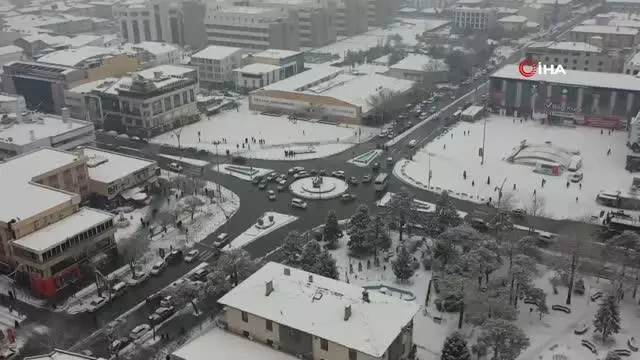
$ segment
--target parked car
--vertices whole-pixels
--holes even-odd
[[[372,179],[371,175],[364,175],[362,179],[362,183],[365,184],[365,183],[369,183],[373,180]]]
[[[171,307],[162,307],[158,308],[155,312],[148,317],[148,320],[150,324],[155,325],[160,323],[167,319],[176,312],[173,306],[169,306]]]
[[[372,170],[376,172],[379,171],[380,167],[380,163],[376,162],[375,161],[372,165]]]
[[[195,249],[188,251],[184,259],[186,263],[191,263],[196,260],[199,254],[199,250]]]
[[[308,205],[306,202],[301,199],[297,198],[295,198],[291,200],[291,207],[293,207],[301,209],[306,209]]]
[[[408,146],[410,148],[412,148],[416,146],[417,145],[417,141],[414,139],[413,139],[409,141]]]
[[[569,178],[571,182],[577,182],[575,183],[582,181],[582,180],[584,176],[582,172],[573,172],[569,177]]]
[[[165,261],[161,259],[152,265],[151,274],[154,275],[158,275],[165,269],[167,265]]]
[[[171,307],[172,307],[174,303],[174,299],[173,296],[168,295],[161,298],[160,303],[159,302],[160,307],[166,307],[164,308]]]
[[[176,249],[174,249],[165,256],[165,261],[169,264],[173,265],[174,264],[180,263],[183,259],[183,254],[182,250]]]
[[[274,190],[269,190],[268,193],[268,199],[272,201],[275,201],[276,199],[276,194]]]
[[[354,185],[358,185],[359,182],[357,177],[353,176],[351,176],[348,181],[350,183],[348,184]]]
[[[267,182],[266,180],[262,180],[258,185],[258,188],[261,190],[265,189],[267,186]]]
[[[177,172],[182,172],[183,170],[182,166],[174,162],[172,163],[171,163],[167,166],[170,171]]]
[[[517,209],[512,210],[512,212],[511,212],[513,216],[519,218],[524,218],[522,217],[526,216],[526,210],[521,208],[517,208]]]
[[[163,297],[160,294],[156,293],[151,295],[150,295],[146,298],[145,302],[146,306],[152,309],[154,309],[160,306],[160,303]]]
[[[338,171],[333,171],[331,175],[333,177],[339,178],[341,179],[345,179],[345,175],[344,171],[340,170],[336,170]]]
[[[471,227],[481,232],[485,232],[489,230],[489,227],[485,221],[479,218],[473,218],[469,220]]]
[[[292,176],[296,179],[298,179],[311,176],[312,175],[308,172],[303,170],[303,171],[298,172]]]
[[[189,280],[194,281],[192,282],[204,281],[209,273],[209,269],[207,268],[202,268],[197,270],[189,276]]]
[[[111,289],[112,296],[115,297],[119,296],[125,293],[126,291],[127,285],[125,282],[119,281],[121,282],[116,283]]]
[[[261,181],[262,183],[263,178],[262,176],[256,176],[252,178],[252,184],[254,185],[258,185]]]
[[[340,200],[344,202],[350,202],[356,199],[356,196],[350,193],[345,193],[341,195]]]
[[[131,343],[131,339],[127,337],[123,337],[113,341],[110,345],[110,349],[112,353],[116,353],[120,351],[125,348],[125,347]]]
[[[96,297],[90,301],[88,308],[88,312],[92,313],[95,312],[107,304],[107,298],[101,297]]]
[[[134,275],[133,275],[129,278],[127,280],[128,285],[133,286],[139,285],[149,279],[150,275],[146,272],[141,270],[136,270]]]
[[[386,161],[387,162],[387,166],[390,167],[393,165],[393,159],[392,157],[388,157]]]
[[[142,324],[137,326],[130,332],[129,336],[131,340],[135,340],[139,339],[149,331],[151,330],[151,327],[147,324]]]
[[[324,169],[320,169],[319,171],[319,175],[321,176],[325,176],[326,174],[326,170]]]
[[[284,182],[279,182],[277,186],[276,187],[277,191],[281,192],[286,190],[287,186],[286,185],[286,181],[282,181]]]
[[[225,245],[226,245],[226,240],[228,239],[229,235],[226,233],[220,233],[217,237],[213,244],[214,246],[219,248]]]

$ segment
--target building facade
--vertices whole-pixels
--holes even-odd
[[[279,78],[284,79],[292,76],[304,71],[304,53],[297,51],[274,49],[269,49],[258,53],[251,54],[246,60],[250,63],[256,63],[272,65],[280,67],[280,73]]]
[[[392,22],[394,18],[395,12],[394,4],[392,0],[367,0],[367,21],[369,26],[384,27],[388,25]]]
[[[486,30],[495,27],[497,18],[495,9],[491,8],[461,7],[454,8],[453,14],[453,22],[455,27],[462,30],[466,29],[473,30]]]
[[[368,30],[369,14],[369,6],[367,0],[335,0],[336,8],[334,24],[336,29],[337,35],[342,36],[352,36],[366,32]]]
[[[566,69],[603,72],[622,72],[622,61],[618,55],[614,52],[605,50],[599,47],[587,43],[577,42],[536,42],[529,45],[525,51],[525,56],[548,64],[561,65]]]
[[[145,41],[167,42],[177,44],[184,44],[183,23],[183,16],[179,5],[167,1],[157,0],[150,0],[145,2],[133,1],[127,1],[120,3],[114,7],[114,16],[120,28],[120,34],[126,42],[135,43],[139,43]]]
[[[569,34],[569,41],[576,42],[582,42],[587,43],[606,49],[614,49],[633,48],[638,42],[638,29],[615,26],[597,25],[581,25],[573,28]]]
[[[180,63],[182,56],[182,52],[180,48],[171,44],[163,42],[158,42],[144,41],[136,44],[133,44],[132,49],[136,55],[136,58],[139,62],[141,67],[146,68],[162,65],[171,65]]]
[[[234,81],[233,70],[241,66],[243,50],[241,48],[233,47],[211,45],[204,49],[192,55],[190,65],[198,68],[201,86],[206,87],[219,87],[226,83],[231,83]]]
[[[280,80],[280,67],[273,65],[254,63],[234,70],[235,77],[234,81],[237,89],[239,90],[248,91],[258,89]]]
[[[21,47],[14,45],[4,46],[0,47],[0,67],[6,64],[14,61],[18,61],[25,60],[25,55],[24,51]]]

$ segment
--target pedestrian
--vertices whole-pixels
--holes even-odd
[[[450,134],[452,139],[453,139],[453,133]]]
[[[611,156],[610,155],[612,151],[610,147],[607,152],[607,156]]]
[[[490,176],[488,176],[487,179],[487,185],[490,185]]]
[[[581,183],[579,183],[579,189],[583,188],[582,187]]]
[[[576,202],[578,202],[578,196],[576,196],[575,200],[576,198]]]
[[[515,123],[515,118],[511,119],[513,120],[512,123]]]
[[[443,144],[443,149],[446,150],[446,144]]]
[[[570,184],[570,183],[568,180],[566,183],[566,187],[569,188]]]
[[[608,133],[608,135],[611,135],[611,130],[609,130]]]
[[[467,173],[465,169],[463,172],[463,179],[466,180],[467,178]]]
[[[513,186],[513,190],[516,190],[516,185],[514,182]]]
[[[601,129],[600,134],[603,135],[603,129]]]
[[[536,189],[534,189],[533,194],[535,197],[536,193]]]
[[[245,138],[245,143],[248,143],[248,138]]]
[[[303,137],[305,135],[305,131],[303,129],[302,134],[303,132]]]
[[[523,120],[521,118],[520,121],[521,125],[523,122]]]
[[[475,181],[473,179],[472,181],[472,187],[476,186],[475,185]]]

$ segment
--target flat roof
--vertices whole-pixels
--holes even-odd
[[[144,169],[149,166],[156,163],[154,161],[99,149],[86,147],[81,150],[83,154],[88,157],[88,172],[90,180],[98,181],[104,183],[110,183],[128,175]]]
[[[268,346],[249,340],[216,327],[192,340],[172,353],[173,356],[186,360],[212,360],[211,352],[215,350],[216,356],[220,359],[247,360],[297,360],[298,358]]]
[[[432,66],[434,71],[448,71],[448,66],[444,60],[438,59],[433,58],[427,55],[417,54],[410,54],[389,68],[393,69],[408,70],[412,71],[423,72],[428,72],[424,69],[427,65]]]
[[[24,52],[24,51],[21,47],[14,45],[7,45],[9,46],[4,46],[0,47],[0,55],[12,54],[13,53]]]
[[[601,33],[611,34],[632,35],[638,35],[638,29],[617,26],[597,25],[579,25],[570,30],[573,32],[594,33],[600,34]]]
[[[301,53],[302,52],[290,50],[274,49],[268,49],[258,53],[252,54],[254,57],[258,57],[276,59],[282,59],[297,55]]]
[[[524,23],[528,21],[528,18],[525,16],[515,15],[511,15],[499,19],[498,21],[500,22],[511,23]]]
[[[44,355],[33,356],[27,357],[23,360],[104,360],[104,359],[86,355],[74,353],[62,350],[56,349],[54,351],[48,354]]]
[[[41,253],[57,246],[64,242],[69,238],[92,228],[113,218],[113,214],[103,211],[86,207],[83,208],[69,216],[47,226],[30,234],[13,241],[12,244],[37,253]]]
[[[375,357],[381,357],[406,325],[411,321],[419,309],[419,305],[412,301],[407,301],[375,291],[369,291],[369,303],[362,300],[363,287],[320,276],[273,262],[269,262],[256,272],[220,299],[219,303],[310,334]],[[273,291],[266,297],[266,283],[272,281]],[[351,309],[351,315],[348,320],[344,321],[345,309],[348,305]],[[284,273],[285,269],[289,269],[289,276]]]
[[[587,43],[581,42],[566,42],[534,42],[527,47],[532,48],[544,48],[553,50],[568,51],[574,51],[589,52],[598,53],[604,51],[601,48]]]
[[[156,79],[155,78],[154,72],[161,72],[165,76],[174,76],[181,77],[189,73],[195,72],[197,70],[191,67],[175,65],[166,64],[139,71],[135,73],[143,77],[152,80]]]
[[[570,3],[574,0],[538,0],[536,2],[540,4],[549,5],[555,5],[556,3],[556,1],[560,5],[565,5]]]
[[[319,65],[285,79],[269,85],[263,88],[265,90],[294,91],[296,91],[326,77],[334,76],[345,71],[342,68],[325,65]]]
[[[61,50],[50,53],[39,58],[36,62],[74,67],[85,61],[95,57],[101,57],[109,55],[117,55],[117,51],[113,49],[103,47],[91,46],[84,46],[78,48]]]
[[[228,6],[230,7],[225,7],[216,10],[216,12],[229,13],[255,14],[274,12],[274,9],[270,8],[263,7],[245,6]]]
[[[465,109],[461,114],[463,116],[474,116],[478,114],[480,112],[484,110],[484,107],[482,106],[472,105]]]
[[[239,51],[242,51],[242,49],[237,47],[219,46],[214,45],[210,45],[204,49],[190,56],[193,58],[203,58],[208,59],[221,60],[226,58],[234,54]]]
[[[640,28],[640,20],[636,19],[625,19],[613,18],[608,22],[608,26],[618,26],[632,28],[636,28],[636,29]],[[582,25],[595,25],[596,23],[596,19],[588,19],[584,21],[583,20]]]
[[[491,75],[492,78],[496,78],[527,81],[542,81],[552,83],[588,87],[616,89],[630,91],[640,91],[640,78],[627,74],[583,71],[579,70],[565,69],[567,75],[554,75],[536,74],[529,78],[525,78],[518,72],[518,65],[510,64],[501,68]]]
[[[144,50],[152,54],[157,55],[169,53],[180,49],[176,46],[163,42],[144,41],[136,44],[133,44],[132,47]]]
[[[59,205],[71,201],[75,198],[79,198],[78,195],[48,187],[30,183],[33,178],[53,170],[70,164],[78,159],[78,155],[50,148],[44,148],[11,158],[0,164],[0,186],[0,198],[4,204],[11,204],[11,206],[0,206],[0,221],[7,222],[13,219],[25,219]]]
[[[7,127],[0,125],[0,143],[20,145],[27,145],[37,140],[62,135],[83,128],[89,128],[93,129],[93,123],[72,118],[69,118],[69,122],[64,122],[60,116],[49,114],[35,114],[36,120],[26,123],[24,118],[20,123],[14,124]],[[34,139],[31,137],[33,131]]]
[[[234,69],[233,71],[235,72],[253,74],[262,74],[268,72],[269,72],[280,69],[280,66],[258,63],[253,63],[255,64],[250,64],[245,66],[241,68]]]
[[[632,4],[639,4],[640,2],[640,0],[605,0],[606,3],[615,3]]]

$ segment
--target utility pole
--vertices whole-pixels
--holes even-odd
[[[215,145],[216,153],[216,161],[217,181],[217,188],[219,197],[221,198],[221,191],[220,178],[221,178],[220,174],[220,170],[219,165],[220,165],[219,156],[219,152],[218,147],[220,143],[220,141],[217,141],[213,144]]]
[[[481,165],[484,165],[485,155],[486,151],[485,147],[486,137],[486,117],[485,117],[483,125],[483,131],[482,150],[482,156]]]
[[[429,151],[428,153],[428,186],[427,186],[430,190],[430,182],[432,177],[431,162],[431,155],[432,155]]]

